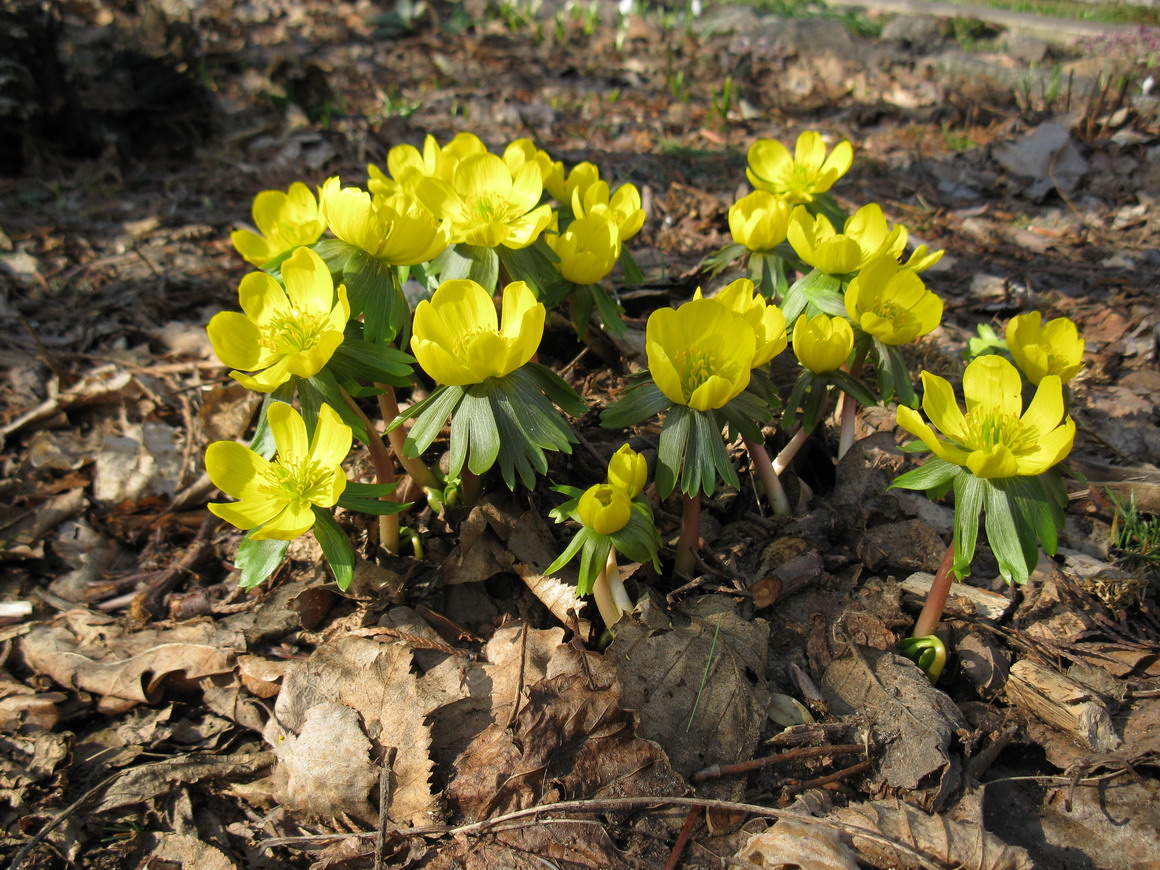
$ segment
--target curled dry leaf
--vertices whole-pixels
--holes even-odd
[[[857,858],[836,831],[819,825],[809,825],[785,820],[773,825],[765,831],[750,836],[736,857],[758,867],[767,868],[776,868],[788,865],[803,870],[858,870]]]
[[[928,814],[897,799],[852,804],[832,812],[830,818],[874,831],[930,856],[932,861],[964,870],[1031,870],[1034,864],[1027,851],[1020,847],[1008,845],[974,821],[955,821],[942,814]],[[891,848],[879,841],[855,836],[852,844],[861,860],[878,867],[894,867],[907,870],[921,866],[909,852]]]
[[[20,639],[20,647],[28,666],[36,672],[45,674],[64,687],[90,692],[101,696],[103,704],[120,706],[137,703],[157,703],[167,683],[189,681],[233,672],[236,648],[242,646],[236,633],[218,627],[210,620],[199,620],[161,631],[151,630],[122,634],[114,627],[80,636],[61,625],[38,626]],[[89,631],[92,626],[76,624],[80,631]]]
[[[172,758],[127,769],[106,787],[100,799],[92,808],[96,813],[147,801],[159,795],[167,793],[183,784],[231,781],[251,781],[274,763],[274,754],[267,752],[226,755],[199,754]]]
[[[879,774],[889,787],[913,790],[913,795],[932,809],[943,806],[958,787],[961,777],[960,762],[950,754],[950,746],[957,733],[966,733],[967,724],[958,708],[946,694],[933,687],[914,663],[894,653],[848,644],[844,653],[833,661],[825,672],[821,686],[833,713],[839,716],[858,715],[870,721],[875,741],[884,748]]]

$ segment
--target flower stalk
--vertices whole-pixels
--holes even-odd
[[[760,480],[768,502],[773,513],[780,516],[792,516],[792,508],[787,495],[780,481],[779,473],[775,469],[774,464],[764,446],[747,438],[743,438],[743,442],[751,458],[754,470]]]
[[[683,495],[680,533],[676,547],[674,569],[677,574],[691,575],[695,562],[695,549],[699,542],[700,536],[701,511],[702,501],[700,491],[690,495]]]
[[[408,456],[404,449],[406,431],[402,426],[393,429],[387,428],[387,435],[393,452],[403,467],[417,485],[424,489],[438,489],[441,483],[421,457]],[[382,391],[378,397],[378,403],[383,422],[388,427],[400,413],[394,388],[390,385],[377,383],[376,387]]]
[[[376,479],[381,484],[394,484],[396,480],[394,466],[389,452],[382,438],[366,415],[351,396],[344,390],[340,389],[341,394],[347,405],[359,418],[363,423],[367,433],[367,441],[369,453],[376,472]],[[398,554],[400,550],[399,518],[397,514],[386,514],[378,516],[378,526],[381,546],[390,554]],[[387,501],[398,501],[397,496],[392,493],[381,497]]]
[[[597,576],[592,591],[593,597],[601,617],[609,628],[615,625],[624,613],[632,611],[634,605],[624,586],[617,565],[617,554],[615,546],[611,546],[605,564]]]
[[[924,637],[934,634],[941,619],[954,577],[953,570],[955,547],[953,539],[941,561],[931,586],[927,593],[924,604],[912,633],[912,637]]]

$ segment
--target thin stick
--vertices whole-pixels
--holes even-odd
[[[855,754],[865,751],[863,744],[843,744],[839,745],[814,747],[801,747],[773,755],[738,763],[722,765],[715,765],[692,774],[691,782],[697,783],[718,777],[751,772],[781,762],[843,754]]]
[[[691,834],[697,819],[701,812],[701,807],[693,807],[688,810],[686,818],[675,843],[666,862],[664,870],[676,870],[678,863]]]
[[[945,870],[945,865],[933,861],[927,854],[877,831],[826,818],[753,804],[703,798],[676,796],[640,796],[623,798],[564,801],[527,808],[458,827],[432,826],[398,830],[403,836],[462,836],[482,834],[521,820],[550,813],[570,813],[631,812],[668,806],[713,809],[781,819],[826,827],[883,844],[912,856],[917,864],[927,870]],[[352,838],[374,838],[375,832],[362,832],[271,838],[258,843],[258,849],[319,843]],[[575,818],[540,819],[541,824],[554,822],[575,823]]]

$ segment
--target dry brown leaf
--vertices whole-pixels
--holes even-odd
[[[384,643],[352,635],[321,645],[308,660],[294,664],[288,671],[274,711],[265,731],[266,740],[275,746],[288,734],[303,735],[311,709],[319,705],[345,705],[360,717],[361,727],[370,742],[376,772],[391,747],[397,751],[391,770],[392,786],[387,813],[396,823],[414,825],[430,823],[438,808],[429,782],[433,767],[429,754],[431,739],[425,716],[440,700],[429,698],[411,668],[412,652],[403,642]],[[323,807],[310,806],[308,793],[306,808],[320,816],[338,809],[329,799]],[[364,814],[366,807],[351,805],[346,811]]]
[[[615,685],[594,689],[583,669],[579,655],[570,647],[563,646],[548,667],[560,672],[531,685],[512,728],[496,723],[478,736],[455,762],[456,773],[446,792],[467,817],[480,818],[545,802],[599,795],[605,797],[685,794],[688,789],[657,744],[635,734],[635,717],[619,708]],[[598,671],[597,678],[607,682],[607,674]]]
[[[975,822],[953,820],[942,814],[928,814],[904,802],[893,799],[853,804],[829,813],[832,819],[874,831],[919,851],[938,863],[968,870],[1031,870],[1034,863],[1025,849],[1007,844]],[[895,867],[904,870],[921,867],[910,853],[890,847],[877,840],[853,836],[853,847],[863,861],[879,867]]]
[[[178,680],[191,681],[214,675],[232,673],[236,649],[241,648],[240,637],[215,625],[211,620],[195,620],[168,630],[148,630],[124,634],[115,628],[104,629],[75,619],[72,624],[92,633],[78,637],[75,632],[61,625],[40,626],[19,639],[20,648],[29,667],[68,688],[86,691],[102,696],[102,702],[156,703],[160,699],[165,683]]]
[[[736,857],[758,867],[767,868],[778,868],[786,865],[805,870],[858,870],[857,858],[835,830],[818,825],[809,825],[785,820],[771,826],[767,830],[750,836]]]
[[[738,617],[729,598],[709,596],[686,604],[681,615],[687,620],[666,631],[655,631],[636,621],[623,621],[606,656],[615,663],[623,706],[640,714],[640,735],[662,744],[675,769],[685,777],[714,764],[731,763],[750,759],[761,735],[770,698],[765,679],[768,625],[760,620],[749,622]]]
[[[239,865],[223,851],[212,845],[189,835],[170,832],[151,833],[146,836],[144,846],[145,856],[139,866],[160,868],[174,865],[202,870],[235,870]]]
[[[378,781],[378,770],[371,760],[372,745],[361,729],[358,712],[340,703],[323,702],[311,706],[306,712],[298,735],[281,731],[273,749],[286,776],[284,806],[291,810],[325,818],[334,818],[344,813],[366,820],[374,818],[375,812],[369,800],[371,791]]]
[[[883,756],[878,773],[889,787],[913,790],[913,797],[933,809],[943,806],[962,780],[959,761],[951,756],[950,746],[957,733],[967,732],[967,725],[959,709],[947,695],[934,687],[914,663],[896,654],[849,644],[844,653],[831,663],[823,676],[822,689],[833,714],[839,716],[858,714],[871,722],[875,741],[883,747]]]
[[[150,800],[183,784],[240,780],[251,781],[275,762],[274,754],[269,752],[258,752],[227,755],[198,754],[173,758],[128,769],[109,784],[92,810],[97,813]]]

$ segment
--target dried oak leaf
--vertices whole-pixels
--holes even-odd
[[[852,804],[829,813],[829,818],[880,833],[926,855],[935,864],[960,868],[964,870],[1030,870],[1035,864],[1025,849],[1007,844],[974,821],[957,821],[940,814],[929,814],[897,799]],[[852,844],[860,859],[877,867],[894,867],[904,870],[924,867],[910,852],[892,848],[880,841],[854,835]]]
[[[514,723],[509,729],[502,723],[493,724],[473,741],[455,762],[455,775],[446,792],[468,818],[481,818],[542,803],[598,795],[605,797],[685,794],[688,788],[672,768],[660,746],[636,735],[635,717],[619,707],[616,685],[593,686],[578,654],[570,647],[561,647],[549,667],[559,672],[531,685]],[[611,683],[597,664],[598,679]]]
[[[95,813],[143,802],[170,791],[183,784],[217,781],[253,780],[257,774],[267,769],[274,761],[274,754],[267,752],[226,755],[197,754],[172,758],[127,769],[106,787],[101,798],[92,809]]]
[[[395,749],[388,814],[397,823],[411,825],[430,823],[438,807],[429,782],[433,767],[429,753],[431,738],[425,719],[433,705],[412,670],[412,651],[402,642],[385,643],[352,635],[321,645],[310,657],[288,669],[274,710],[263,735],[272,746],[296,736],[294,759],[326,751],[310,747],[311,742],[327,740],[316,725],[306,730],[315,707],[345,706],[367,740],[369,749],[357,744],[349,753],[361,766],[361,773],[350,773],[363,791],[344,805],[328,793],[316,802],[305,782],[311,772],[308,763],[288,768],[289,756],[278,769],[275,795],[282,803],[289,800],[288,782],[282,778],[293,771],[300,776],[295,782],[296,806],[314,815],[329,816],[343,810],[366,818],[370,784],[377,783],[379,766],[391,748]],[[320,786],[330,775],[318,767],[314,772]],[[332,710],[329,721],[338,721]]]
[[[74,620],[71,629],[61,625],[38,626],[19,639],[20,647],[26,663],[34,672],[46,675],[62,686],[94,693],[102,697],[101,707],[123,709],[136,703],[157,703],[166,683],[190,681],[233,672],[236,650],[243,647],[240,634],[223,629],[208,619],[188,622],[166,630],[150,630],[122,633],[117,627],[82,624]]]
[[[736,857],[752,866],[767,868],[789,866],[806,870],[858,870],[857,858],[836,831],[817,825],[809,825],[785,820],[772,825],[767,830],[751,835]]]
[[[913,797],[931,811],[942,807],[961,782],[960,762],[950,754],[950,744],[957,734],[965,734],[969,728],[960,710],[946,694],[931,686],[925,675],[909,660],[890,652],[848,644],[844,653],[835,659],[825,671],[821,688],[833,714],[839,716],[859,715],[870,722],[875,739],[884,749],[879,774],[888,786],[911,791]]]
[[[636,621],[623,621],[605,655],[614,663],[623,707],[639,713],[639,734],[662,745],[676,770],[686,777],[711,765],[752,759],[764,723],[770,695],[765,679],[768,626],[763,620],[747,621],[738,616],[730,600],[722,596],[708,596],[686,604],[671,629],[656,631]]]

